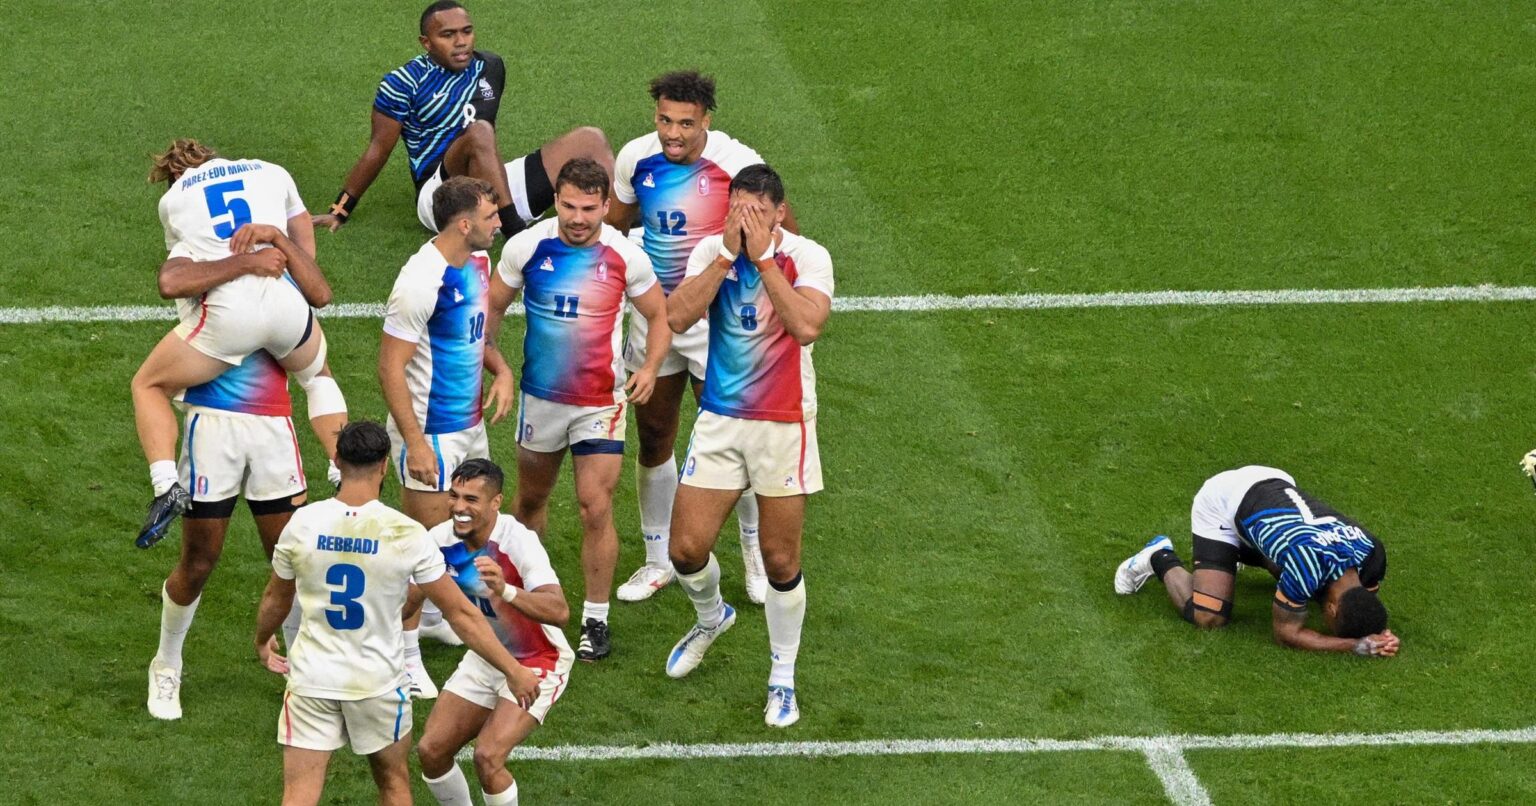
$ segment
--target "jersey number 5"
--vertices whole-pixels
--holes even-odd
[[[365,573],[360,567],[349,564],[334,564],[327,570],[326,583],[332,586],[340,586],[340,590],[331,591],[330,604],[339,606],[340,610],[328,608],[324,611],[328,623],[334,630],[355,630],[363,626],[364,618],[364,611],[361,605],[356,601],[364,592],[366,580]]]
[[[242,226],[251,222],[251,211],[247,202],[241,197],[230,195],[243,190],[243,180],[234,180],[205,186],[204,190],[210,218],[214,220],[214,234],[221,239],[229,239]],[[217,220],[227,215],[231,216],[230,220],[222,221]]]

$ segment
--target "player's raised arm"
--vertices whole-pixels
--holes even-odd
[[[757,206],[749,206],[743,218],[745,248],[761,274],[764,286],[786,331],[801,345],[809,345],[816,341],[829,317],[831,308],[831,299],[826,292],[814,287],[794,287],[782,272],[773,256],[774,246],[773,219],[774,213]]]
[[[327,306],[332,298],[332,290],[315,260],[312,249],[307,250],[291,239],[281,230],[274,226],[266,224],[246,224],[236,231],[230,243],[231,252],[237,254],[252,252],[257,244],[267,244],[282,252],[286,260],[288,273],[309,305],[318,308]]]
[[[374,109],[371,113],[371,130],[368,145],[346,177],[341,191],[328,213],[312,217],[314,226],[322,226],[333,232],[349,219],[360,198],[371,185],[385,165],[398,141],[402,130],[400,122]]]
[[[734,204],[727,213],[723,233],[718,243],[711,238],[702,240],[689,257],[684,278],[668,297],[666,308],[668,325],[674,333],[683,334],[706,315],[709,304],[718,293],[732,262],[742,250],[741,213]]]
[[[491,604],[498,610],[511,609],[537,622],[563,628],[569,622],[569,608],[560,585],[543,585],[533,590],[522,589],[508,584],[495,560],[486,555],[475,558],[475,566],[480,575],[481,582],[492,592]]]

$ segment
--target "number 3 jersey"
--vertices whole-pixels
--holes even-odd
[[[639,297],[657,283],[649,258],[620,232],[604,223],[595,242],[583,247],[570,246],[559,237],[558,219],[552,218],[535,224],[509,239],[496,270],[510,288],[521,289],[527,318],[520,386],[523,392],[549,401],[576,406],[610,406],[623,401],[622,332],[620,326],[626,297]]]
[[[390,336],[418,345],[406,368],[406,378],[416,418],[427,435],[453,433],[473,427],[482,421],[481,390],[489,284],[489,256],[485,251],[474,252],[465,266],[452,266],[430,240],[401,269],[387,303],[383,331]]]
[[[354,508],[334,498],[300,507],[293,515],[275,547],[272,564],[276,576],[296,582],[296,599],[303,613],[300,630],[289,653],[288,692],[304,696],[340,700],[358,700],[378,696],[404,684],[404,644],[401,615],[409,583],[426,584],[438,579],[446,572],[442,554],[423,526],[376,500]]]
[[[786,329],[772,304],[756,264],[739,254],[708,308],[709,346],[704,389],[700,403],[702,410],[736,418],[788,422],[810,421],[816,414],[815,374],[812,362],[812,345],[800,345]],[[815,289],[832,298],[834,289],[833,266],[828,252],[816,242],[784,230],[773,259],[793,287]],[[722,239],[718,234],[702,240],[691,255],[687,268],[687,276],[701,275],[719,255]]]
[[[742,168],[764,162],[758,153],[722,132],[708,130],[705,147],[698,159],[688,164],[673,163],[664,156],[659,135],[654,132],[631,141],[621,149],[616,159],[613,188],[615,198],[626,204],[638,204],[644,228],[643,245],[664,291],[669,295],[684,278],[688,256],[703,237],[722,233],[729,202],[729,182]]]
[[[552,671],[569,668],[574,655],[560,628],[532,620],[508,605],[493,605],[491,591],[482,583],[475,559],[484,556],[496,562],[507,583],[526,591],[560,583],[537,535],[509,515],[499,514],[485,547],[473,550],[453,534],[451,520],[434,527],[429,534],[440,548],[450,574],[459,587],[479,608],[508,652],[525,666]],[[511,617],[504,619],[498,612],[498,608]]]
[[[231,257],[230,241],[236,230],[247,223],[268,224],[286,233],[288,218],[306,214],[306,208],[289,173],[279,165],[259,160],[232,160],[217,157],[182,173],[161,198],[158,207],[170,258],[184,257],[201,262],[216,261]],[[240,299],[256,296],[249,291],[251,285],[291,280],[245,275],[212,289],[205,295],[215,304],[238,305]],[[199,302],[195,297],[177,300],[178,311],[184,320],[198,312]],[[272,248],[263,244],[258,249]]]

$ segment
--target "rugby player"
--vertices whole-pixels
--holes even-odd
[[[433,195],[434,214],[445,224],[441,232],[422,246],[400,271],[386,306],[378,369],[383,394],[389,410],[388,430],[392,443],[391,453],[402,488],[402,510],[425,527],[447,521],[449,472],[466,459],[489,457],[481,396],[482,368],[494,376],[485,404],[493,405],[492,424],[506,416],[513,390],[512,372],[497,349],[487,349],[485,334],[490,267],[488,252],[499,220],[489,184],[477,179],[457,176],[437,188]],[[414,693],[429,700],[438,693],[419,658],[419,615],[413,609],[406,620],[406,652]]]
[[[343,482],[335,498],[300,507],[284,530],[273,555],[273,571],[260,603],[255,638],[256,657],[270,670],[288,677],[277,728],[278,742],[284,746],[284,804],[318,803],[331,753],[347,742],[357,754],[367,756],[383,803],[411,803],[408,763],[413,714],[405,687],[400,615],[412,583],[437,603],[459,636],[501,675],[515,700],[531,704],[540,685],[540,677],[508,654],[477,609],[446,576],[442,554],[422,526],[377,500],[385,474],[390,442],[385,430],[375,422],[349,424],[338,437],[338,457]],[[276,653],[273,634],[296,598],[303,614],[299,633],[287,659]]]
[[[179,325],[159,342],[134,376],[131,387],[139,439],[149,465],[154,497],[135,544],[144,549],[157,543],[191,500],[179,482],[175,454],[178,426],[171,400],[182,390],[209,382],[263,349],[297,380],[308,396],[312,418],[345,411],[345,402],[326,365],[326,341],[309,306],[324,307],[332,293],[314,258],[314,236],[307,212],[290,175],[280,166],[259,160],[228,160],[194,139],[182,138],[156,157],[148,180],[169,184],[158,205],[169,256],[159,272],[160,295],[178,300]]]
[[[1401,642],[1387,627],[1387,611],[1376,594],[1388,567],[1383,544],[1353,520],[1297,488],[1294,479],[1285,471],[1265,466],[1248,466],[1220,473],[1206,481],[1195,496],[1191,511],[1194,571],[1185,570],[1168,537],[1158,536],[1116,568],[1114,583],[1116,594],[1135,594],[1154,574],[1164,585],[1172,604],[1185,620],[1200,628],[1220,628],[1230,620],[1237,563],[1266,567],[1278,580],[1272,606],[1273,635],[1278,644],[1303,650],[1345,652],[1363,656],[1393,656]],[[1307,628],[1308,604],[1317,602],[1332,636]]]
[[[716,104],[714,79],[692,70],[670,72],[653,79],[648,88],[655,104],[654,131],[627,143],[616,157],[613,198],[606,221],[624,231],[639,221],[643,226],[642,244],[653,265],[664,293],[670,294],[683,279],[689,254],[704,237],[722,233],[727,210],[729,182],[741,168],[764,162],[757,152],[710,125]],[[639,436],[637,488],[646,560],[616,592],[621,601],[640,601],[672,582],[674,574],[668,553],[672,507],[678,484],[678,471],[674,455],[682,396],[690,381],[696,402],[700,397],[709,343],[707,320],[701,318],[691,329],[674,336],[650,400],[634,407]],[[742,496],[736,507],[748,599],[762,604],[767,587],[758,540],[758,508],[754,496]],[[636,372],[646,361],[647,319],[631,316],[624,351],[627,370]],[[798,231],[791,208],[786,203],[783,226],[791,232]]]
[[[708,311],[709,346],[704,388],[673,510],[670,555],[680,583],[694,605],[698,621],[672,649],[666,661],[666,674],[679,679],[695,669],[712,643],[735,622],[736,611],[721,599],[719,566],[712,552],[718,531],[744,490],[756,496],[761,514],[760,541],[769,587],[764,605],[771,653],[765,723],[784,728],[799,720],[794,674],[807,600],[800,559],[806,497],[823,489],[816,433],[816,403],[812,348],[829,318],[834,285],[832,261],[823,246],[782,228],[787,211],[783,181],[767,164],[741,169],[730,182],[730,204],[722,234],[702,239],[689,258],[685,278],[668,299],[669,325],[675,333],[685,333]]]
[[[484,802],[491,806],[517,803],[517,784],[505,767],[510,752],[542,724],[551,706],[564,692],[574,656],[561,630],[570,615],[559,581],[537,535],[500,510],[504,479],[502,469],[486,459],[473,459],[455,469],[450,490],[452,518],[429,532],[441,549],[451,577],[490,622],[503,646],[524,666],[534,670],[541,680],[536,699],[526,708],[518,703],[495,668],[474,652],[467,652],[434,704],[417,749],[425,783],[441,804],[472,804],[468,783],[454,757],[471,740],[475,741],[474,761]]]
[[[526,315],[518,422],[518,475],[513,510],[516,518],[542,536],[547,535],[547,504],[565,453],[571,452],[583,535],[581,554],[585,589],[577,659],[596,662],[612,652],[607,613],[619,547],[612,516],[612,499],[621,472],[627,404],[648,401],[672,335],[666,326],[666,304],[647,255],[621,232],[602,223],[609,204],[610,174],[595,161],[575,158],[562,167],[556,181],[556,216],[512,238],[505,246],[491,290],[492,337],[509,305],[522,294]],[[626,380],[619,348],[625,298],[649,321],[647,363]]]
[[[434,217],[431,199],[435,188],[452,176],[471,176],[491,184],[504,233],[509,237],[542,215],[553,202],[552,184],[558,167],[574,157],[587,157],[611,168],[613,154],[600,128],[580,127],[504,165],[496,140],[495,125],[504,91],[506,68],[501,56],[475,49],[475,30],[467,10],[455,0],[440,0],[426,7],[421,16],[419,41],[425,52],[383,77],[372,105],[370,142],[348,175],[330,213],[315,217],[314,223],[334,231],[349,219],[362,195],[376,179],[403,134],[411,177],[416,188],[418,217],[424,227],[435,232],[444,224]]]

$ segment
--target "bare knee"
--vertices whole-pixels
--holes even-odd
[[[590,496],[585,500],[579,501],[579,515],[584,529],[588,534],[601,530],[611,521],[612,507],[612,495],[611,490],[607,496],[598,495]]]
[[[484,783],[504,770],[507,757],[507,753],[499,748],[492,747],[477,743],[473,756],[473,762],[479,779]]]
[[[580,151],[589,155],[604,154],[612,155],[612,150],[606,135],[600,128],[593,126],[582,126],[571,131],[567,136],[574,150]]]
[[[494,129],[488,121],[478,120],[471,124],[458,136],[462,139],[466,139],[467,144],[477,150],[488,148],[494,148],[495,142],[495,134]]]
[[[432,778],[438,778],[447,773],[454,762],[453,756],[457,748],[448,748],[435,736],[427,735],[422,738],[417,746],[417,754],[424,774]]]
[[[681,573],[695,573],[708,564],[709,548],[706,542],[690,535],[674,532],[669,543],[669,558],[676,570]]]
[[[785,547],[761,545],[764,567],[766,573],[770,580],[781,583],[788,582],[800,573],[800,558],[799,551],[792,547]]]

